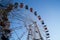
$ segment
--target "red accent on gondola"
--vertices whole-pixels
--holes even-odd
[[[30,8],[30,12],[33,12],[33,8]]]
[[[41,18],[42,17],[38,16],[38,19],[41,20]]]
[[[20,3],[20,8],[23,8],[23,3]]]

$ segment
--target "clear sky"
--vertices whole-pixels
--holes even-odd
[[[52,40],[60,40],[60,0],[14,0],[15,3],[16,1],[20,3],[22,2],[22,3],[26,4],[30,7],[34,8],[34,11],[35,9],[42,18],[45,22],[46,23],[49,30],[50,35],[51,39]]]

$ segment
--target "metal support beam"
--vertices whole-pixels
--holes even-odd
[[[42,36],[40,32],[36,22],[34,22],[34,40],[43,40]]]
[[[32,28],[32,25],[29,25],[28,36],[27,35],[27,40],[33,40]]]
[[[27,40],[43,40],[42,36],[40,32],[36,22],[35,22],[31,25],[29,25],[28,34]],[[33,26],[32,27],[32,25],[33,25]]]

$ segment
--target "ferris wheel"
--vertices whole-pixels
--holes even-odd
[[[8,4],[8,6],[4,9],[0,8],[0,36],[1,34],[0,39],[3,40],[50,40],[50,36],[49,31],[47,28],[47,26],[44,22],[44,20],[40,17],[42,16],[38,15],[37,11],[35,11],[32,7],[28,7],[30,6],[23,4],[25,3],[20,3],[20,4],[17,2],[13,4]]]

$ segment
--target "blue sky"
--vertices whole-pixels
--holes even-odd
[[[21,2],[28,5],[30,7],[34,8],[34,11],[35,9],[45,22],[46,25],[47,23],[47,27],[48,27],[51,39],[52,40],[60,40],[60,30],[59,32],[60,28],[60,1],[58,0],[14,0],[14,2],[18,2],[21,3]]]

